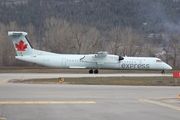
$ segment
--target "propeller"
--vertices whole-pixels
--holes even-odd
[[[119,61],[124,60],[124,58],[120,56],[119,57]]]

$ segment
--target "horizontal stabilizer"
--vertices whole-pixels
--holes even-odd
[[[25,32],[13,31],[9,31],[8,34],[8,36],[13,36],[11,35],[16,36],[22,36],[20,35],[26,36],[28,34]]]

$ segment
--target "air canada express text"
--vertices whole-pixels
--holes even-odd
[[[121,66],[121,68],[128,69],[150,69],[150,65],[148,64],[124,64],[124,62]]]

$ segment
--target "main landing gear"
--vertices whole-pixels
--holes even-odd
[[[90,74],[94,74],[92,73],[97,74],[99,73],[98,69],[95,69],[94,72],[91,68],[89,71]]]

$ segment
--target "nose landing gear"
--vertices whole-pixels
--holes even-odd
[[[165,70],[163,70],[162,69],[161,74],[165,74]]]

